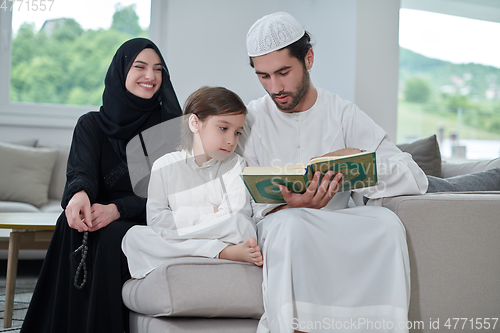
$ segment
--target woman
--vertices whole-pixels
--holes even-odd
[[[59,218],[21,332],[25,333],[32,332],[128,332],[128,311],[122,303],[121,287],[129,277],[127,263],[120,246],[123,235],[134,225],[145,224],[145,209],[146,199],[136,196],[133,191],[126,162],[126,145],[131,138],[154,125],[181,115],[181,110],[176,96],[173,90],[165,63],[156,45],[147,39],[137,38],[125,42],[116,53],[106,75],[102,106],[99,112],[89,112],[80,118],[75,128],[67,168],[67,180],[62,200],[62,206],[65,210]],[[75,252],[82,244],[82,238],[84,247]]]

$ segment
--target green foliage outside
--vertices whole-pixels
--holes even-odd
[[[406,81],[404,93],[407,101],[419,103],[424,103],[428,102],[430,96],[431,90],[430,84],[424,79],[416,76],[410,78]]]
[[[456,64],[426,57],[408,50],[400,48],[400,95],[398,107],[398,142],[407,141],[411,138],[419,138],[435,134],[439,126],[443,126],[445,130],[444,136],[449,138],[450,133],[460,128],[460,137],[470,139],[500,139],[500,98],[487,99],[486,94],[487,89],[500,93],[500,68],[471,63],[467,64]],[[458,114],[459,108],[462,114],[460,125]]]
[[[33,23],[25,23],[20,27],[12,42],[12,57],[10,101],[17,102],[52,103],[82,105],[101,105],[104,86],[104,77],[114,54],[120,45],[125,41],[134,37],[147,37],[147,31],[142,30],[138,24],[139,19],[135,11],[135,5],[124,7],[117,5],[111,29],[85,30],[73,19],[63,19],[55,21],[53,29],[42,29],[36,33]]]

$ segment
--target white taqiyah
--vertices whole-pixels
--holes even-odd
[[[304,35],[305,31],[298,21],[292,16],[285,12],[277,12],[266,16],[265,16],[256,21],[249,30],[247,34],[246,41],[248,55],[251,57],[261,56],[286,47],[300,39]]]

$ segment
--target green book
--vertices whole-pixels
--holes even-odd
[[[241,176],[254,201],[258,203],[285,203],[278,185],[285,185],[291,191],[295,193],[304,193],[317,170],[321,171],[321,175],[320,182],[325,173],[330,170],[333,170],[335,174],[339,172],[343,173],[343,182],[338,192],[372,186],[377,184],[376,156],[375,152],[363,152],[356,154],[341,156],[320,157],[311,159],[309,164],[299,164],[283,166],[259,167],[246,167],[242,172]]]

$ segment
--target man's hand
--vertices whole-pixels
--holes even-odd
[[[311,159],[321,157],[338,156],[342,156],[360,153],[362,152],[361,150],[354,148],[346,148],[338,150],[337,150],[323,155],[311,158]]]
[[[106,226],[120,217],[120,214],[118,210],[116,205],[113,203],[106,205],[99,204],[95,202],[91,207],[92,227],[88,230],[92,232],[100,229]]]
[[[320,178],[321,173],[318,170],[314,175],[311,182],[305,192],[301,194],[299,193],[293,193],[285,186],[281,185],[279,186],[284,199],[286,202],[286,208],[313,208],[320,209],[327,205],[332,198],[336,194],[342,183],[342,174],[338,173],[332,178],[334,172],[330,170],[324,176],[319,187],[317,186]],[[329,184],[330,179],[332,179],[331,183]]]

